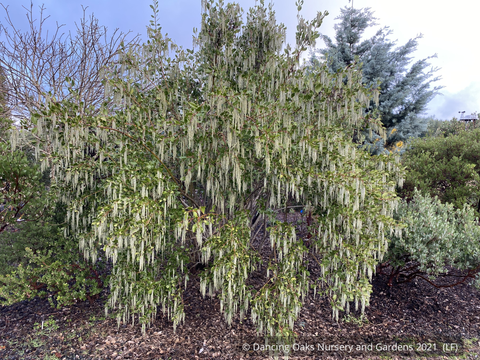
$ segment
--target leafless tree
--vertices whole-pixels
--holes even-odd
[[[29,122],[30,116],[33,112],[39,111],[49,97],[53,97],[58,101],[68,98],[77,102],[81,113],[92,114],[98,111],[101,103],[105,100],[104,89],[102,83],[104,70],[117,61],[118,48],[123,44],[128,47],[137,43],[138,35],[127,41],[129,33],[123,33],[116,30],[108,37],[106,27],[100,26],[94,16],[87,17],[85,7],[80,23],[76,23],[76,34],[66,34],[61,31],[63,26],[57,23],[56,30],[52,33],[45,24],[50,16],[44,16],[45,8],[40,6],[39,20],[35,19],[33,4],[28,8],[24,7],[30,28],[25,32],[21,32],[13,23],[7,6],[1,5],[6,13],[5,22],[0,22],[0,66],[3,70],[5,81],[4,86],[0,87],[1,97],[8,100],[10,111],[17,121]],[[69,91],[70,86],[78,96],[73,97]]]
[[[6,129],[10,125],[7,125],[11,118],[8,103],[8,93],[6,90],[6,80],[5,73],[2,67],[0,65],[0,134],[3,134]]]

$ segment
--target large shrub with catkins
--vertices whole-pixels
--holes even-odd
[[[364,117],[363,109],[375,95],[361,85],[361,73],[352,68],[332,74],[323,66],[307,77],[299,65],[300,54],[315,42],[323,16],[320,12],[312,22],[299,19],[295,49],[282,48],[285,38],[285,27],[277,24],[272,9],[266,9],[263,1],[249,12],[246,24],[242,23],[240,6],[233,4],[214,3],[210,0],[203,3],[202,27],[195,40],[199,51],[178,49],[161,32],[156,22],[156,2],[147,43],[140,47],[125,49],[116,66],[106,72],[106,91],[116,104],[105,109],[97,116],[87,116],[72,102],[51,100],[43,113],[35,116],[38,133],[52,150],[48,159],[53,165],[54,182],[63,189],[63,199],[69,206],[70,233],[75,236],[86,257],[95,261],[99,249],[103,249],[114,266],[109,280],[110,296],[107,308],[117,311],[118,321],[139,318],[144,328],[154,317],[159,306],[177,325],[184,320],[182,293],[190,275],[189,267],[199,262],[203,264],[200,287],[203,293],[218,296],[227,322],[235,316],[249,313],[259,331],[278,336],[292,336],[294,322],[311,285],[330,297],[334,316],[352,302],[366,306],[371,292],[370,279],[377,263],[387,251],[386,231],[398,231],[392,212],[396,204],[395,186],[402,181],[403,173],[396,158],[383,155],[374,158],[351,142],[353,132],[366,127],[382,132],[380,121]],[[297,236],[294,225],[277,219],[276,213],[289,207],[288,198],[292,198],[314,214],[309,247]],[[264,284],[258,288],[247,284],[255,269],[265,271]],[[307,266],[310,259],[317,262],[322,274],[319,278],[310,276]],[[264,223],[269,241],[255,242],[255,234]],[[168,58],[168,50],[177,50],[174,58]]]

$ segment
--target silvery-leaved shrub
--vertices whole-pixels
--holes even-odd
[[[443,203],[436,197],[421,194],[419,190],[415,189],[413,199],[409,202],[402,200],[395,215],[406,227],[400,236],[390,235],[389,248],[384,265],[391,265],[389,284],[396,278],[398,282],[407,282],[417,277],[422,277],[436,287],[448,287],[463,283],[470,279],[476,279],[476,286],[480,285],[480,279],[478,275],[480,268],[480,227],[474,211],[468,204],[461,209],[456,209],[451,203]]]

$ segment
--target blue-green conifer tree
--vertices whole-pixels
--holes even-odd
[[[425,133],[428,119],[422,116],[429,102],[438,92],[442,87],[438,86],[432,87],[432,83],[438,81],[440,77],[433,77],[438,68],[427,69],[430,65],[429,60],[437,55],[417,61],[410,66],[412,59],[411,54],[417,49],[418,41],[423,35],[417,36],[401,46],[396,47],[396,43],[387,37],[393,32],[387,27],[380,28],[374,36],[368,39],[361,39],[367,28],[377,25],[370,8],[356,9],[352,7],[341,8],[341,14],[337,19],[341,21],[335,25],[336,36],[334,40],[324,35],[322,36],[327,48],[314,50],[307,64],[307,72],[325,61],[332,72],[351,66],[356,62],[362,62],[363,83],[370,87],[378,86],[380,90],[378,107],[372,102],[367,111],[378,109],[383,124],[388,130],[388,136],[387,145],[413,137],[418,137]]]

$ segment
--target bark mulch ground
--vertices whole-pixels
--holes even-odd
[[[199,292],[199,277],[192,276],[184,295],[186,316],[185,323],[174,331],[171,324],[161,312],[143,337],[139,325],[121,324],[118,329],[116,320],[105,316],[104,311],[105,294],[94,303],[79,303],[67,308],[52,309],[46,299],[36,299],[6,307],[0,307],[0,359],[265,359],[274,358],[275,344],[279,349],[282,345],[269,342],[270,348],[266,347],[264,339],[256,336],[254,325],[248,319],[241,322],[236,318],[230,328],[224,321],[217,298],[203,298]],[[328,298],[313,297],[313,291],[307,298],[294,328],[298,336],[294,349],[290,349],[289,358],[294,359],[471,359],[480,358],[480,291],[468,284],[446,289],[436,289],[421,279],[403,284],[387,285],[388,279],[387,275],[376,275],[373,280],[373,291],[369,307],[365,311],[365,317],[361,317],[359,312],[353,312],[349,315],[342,314],[338,322],[333,321]]]

